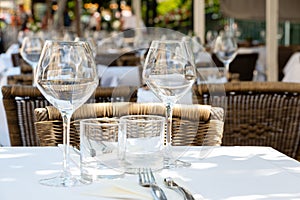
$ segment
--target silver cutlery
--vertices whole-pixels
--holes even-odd
[[[167,198],[164,192],[156,183],[155,178],[151,169],[147,168],[142,168],[144,169],[139,169],[139,184],[143,187],[150,187],[151,189],[152,196],[153,196],[155,200],[167,200]]]
[[[177,184],[171,177],[168,177],[164,179],[164,182],[167,187],[174,190],[178,192],[183,196],[185,200],[195,200],[195,199],[189,191],[182,187]]]

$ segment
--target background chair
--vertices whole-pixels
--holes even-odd
[[[299,150],[300,144],[300,84],[296,83],[270,82],[234,82],[234,83],[204,85],[198,85],[198,102],[204,104],[210,104],[214,106],[222,105],[225,109],[225,118],[224,131],[222,145],[231,146],[270,146],[293,158],[300,160],[300,154]],[[224,97],[224,90],[226,94]]]
[[[11,146],[35,146],[39,144],[35,134],[34,127],[34,109],[40,107],[44,107],[51,104],[43,97],[37,88],[31,86],[19,85],[8,85],[6,86],[2,86],[3,104],[5,109],[6,117],[8,123],[9,135]]]
[[[7,76],[7,84],[10,85],[20,84],[21,85],[32,85],[32,80],[33,78],[32,74],[19,74],[17,75],[13,75]]]
[[[253,79],[253,73],[255,69],[256,64],[258,57],[258,53],[248,53],[246,54],[237,54],[237,55],[234,60],[230,63],[229,70],[230,73],[233,74],[239,74],[239,78],[237,78],[241,81],[252,81]],[[212,56],[212,57],[217,67],[223,66],[223,63],[219,61],[219,60],[214,53]]]
[[[95,59],[96,63],[99,64],[109,66],[135,66],[140,63],[139,57],[137,56],[135,52],[117,52],[113,53],[105,52],[106,53],[103,52],[99,53],[98,53]]]
[[[279,46],[278,49],[278,80],[281,81],[283,79],[284,75],[283,70],[285,66],[290,58],[295,52],[299,52],[300,50],[300,46],[298,45],[293,45],[291,46]]]
[[[34,115],[34,108],[42,108],[51,105],[43,96],[37,88],[29,85],[7,85],[2,87],[3,103],[5,109],[6,117],[8,124],[9,133],[10,141],[12,146],[35,146],[39,145],[39,141],[37,138],[34,125],[35,120]],[[92,102],[126,102],[124,101],[132,102],[136,102],[137,96],[137,87],[125,87],[110,88],[106,88],[98,87],[95,92],[94,96],[88,101]]]
[[[223,109],[215,107],[199,105],[183,105],[177,104],[174,109],[173,115],[172,140],[172,145],[207,145],[212,146],[221,144],[223,129]],[[71,144],[78,147],[80,142],[79,137],[79,123],[80,119],[100,117],[119,117],[130,114],[148,114],[165,116],[165,106],[160,103],[152,104],[154,103],[99,103],[95,104],[87,104],[76,111],[73,116],[71,127]],[[39,108],[35,110],[36,121],[35,125],[40,141],[40,145],[51,146],[55,146],[62,143],[62,121],[61,116],[57,109],[52,106],[48,106],[45,108]]]

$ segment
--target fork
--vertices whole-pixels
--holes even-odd
[[[155,200],[167,200],[167,198],[164,192],[156,183],[155,178],[151,169],[152,168],[142,168],[144,169],[139,169],[139,184],[143,187],[150,187],[151,189],[152,196],[153,196]]]

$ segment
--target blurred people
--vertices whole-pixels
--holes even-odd
[[[91,16],[89,23],[89,25],[88,25],[90,30],[95,31],[99,31],[101,28],[101,14],[98,12],[94,12]]]
[[[24,5],[23,4],[19,4],[19,14],[17,19],[18,21],[18,25],[20,26],[20,30],[23,31],[27,29],[27,24],[29,21],[29,16],[26,12],[24,8]]]
[[[1,26],[0,29],[0,54],[5,52],[4,47],[4,39],[3,35],[4,35],[1,29]]]
[[[63,14],[64,18],[64,26],[66,27],[70,27],[72,22],[71,18],[69,14],[68,8],[66,7]]]
[[[121,30],[124,31],[124,37],[134,37],[135,35],[134,29],[139,27],[140,28],[145,27],[144,23],[143,23],[142,19],[137,19],[136,15],[134,13],[131,9],[123,11],[122,10],[121,25]]]

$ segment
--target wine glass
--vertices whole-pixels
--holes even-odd
[[[22,44],[20,50],[20,54],[25,61],[32,67],[33,81],[33,85],[35,85],[34,81],[36,72],[36,69],[40,56],[44,43],[44,41],[41,37],[37,36],[28,36],[23,39]]]
[[[150,39],[148,35],[148,37],[142,36],[136,36],[134,40],[134,44],[133,45],[136,51],[137,51],[137,55],[139,56],[140,60],[140,65],[143,66],[144,64],[145,58],[145,54],[147,51],[150,45]]]
[[[237,45],[236,41],[233,35],[230,31],[225,31],[227,32],[221,32],[219,36],[216,39],[214,46],[214,52],[219,60],[223,63],[227,72],[229,72],[229,65],[234,59],[236,57],[238,48]]]
[[[83,41],[75,42],[55,41],[47,40],[42,51],[41,57],[38,64],[35,81],[38,88],[48,101],[59,110],[62,116],[63,122],[63,170],[61,174],[52,178],[40,180],[40,183],[49,186],[60,186],[67,187],[86,183],[79,177],[72,175],[70,171],[69,161],[70,133],[70,120],[74,111],[88,100],[93,93],[97,86],[99,81],[96,69],[96,65],[94,60],[92,51],[88,43]]]
[[[82,37],[76,37],[74,41],[84,41],[88,42],[88,45],[89,43],[91,50],[92,48],[93,56],[96,57],[97,53],[97,47],[96,43],[93,38],[89,37],[86,38]]]
[[[192,51],[187,41],[171,40],[153,40],[151,43],[145,62],[143,72],[143,78],[147,85],[154,93],[166,106],[166,120],[167,124],[166,141],[166,153],[165,158],[167,167],[176,166],[180,163],[175,160],[172,158],[171,145],[172,117],[173,105],[190,90],[196,78],[196,72],[193,58],[192,57]],[[185,166],[190,164],[182,161],[179,162]]]

